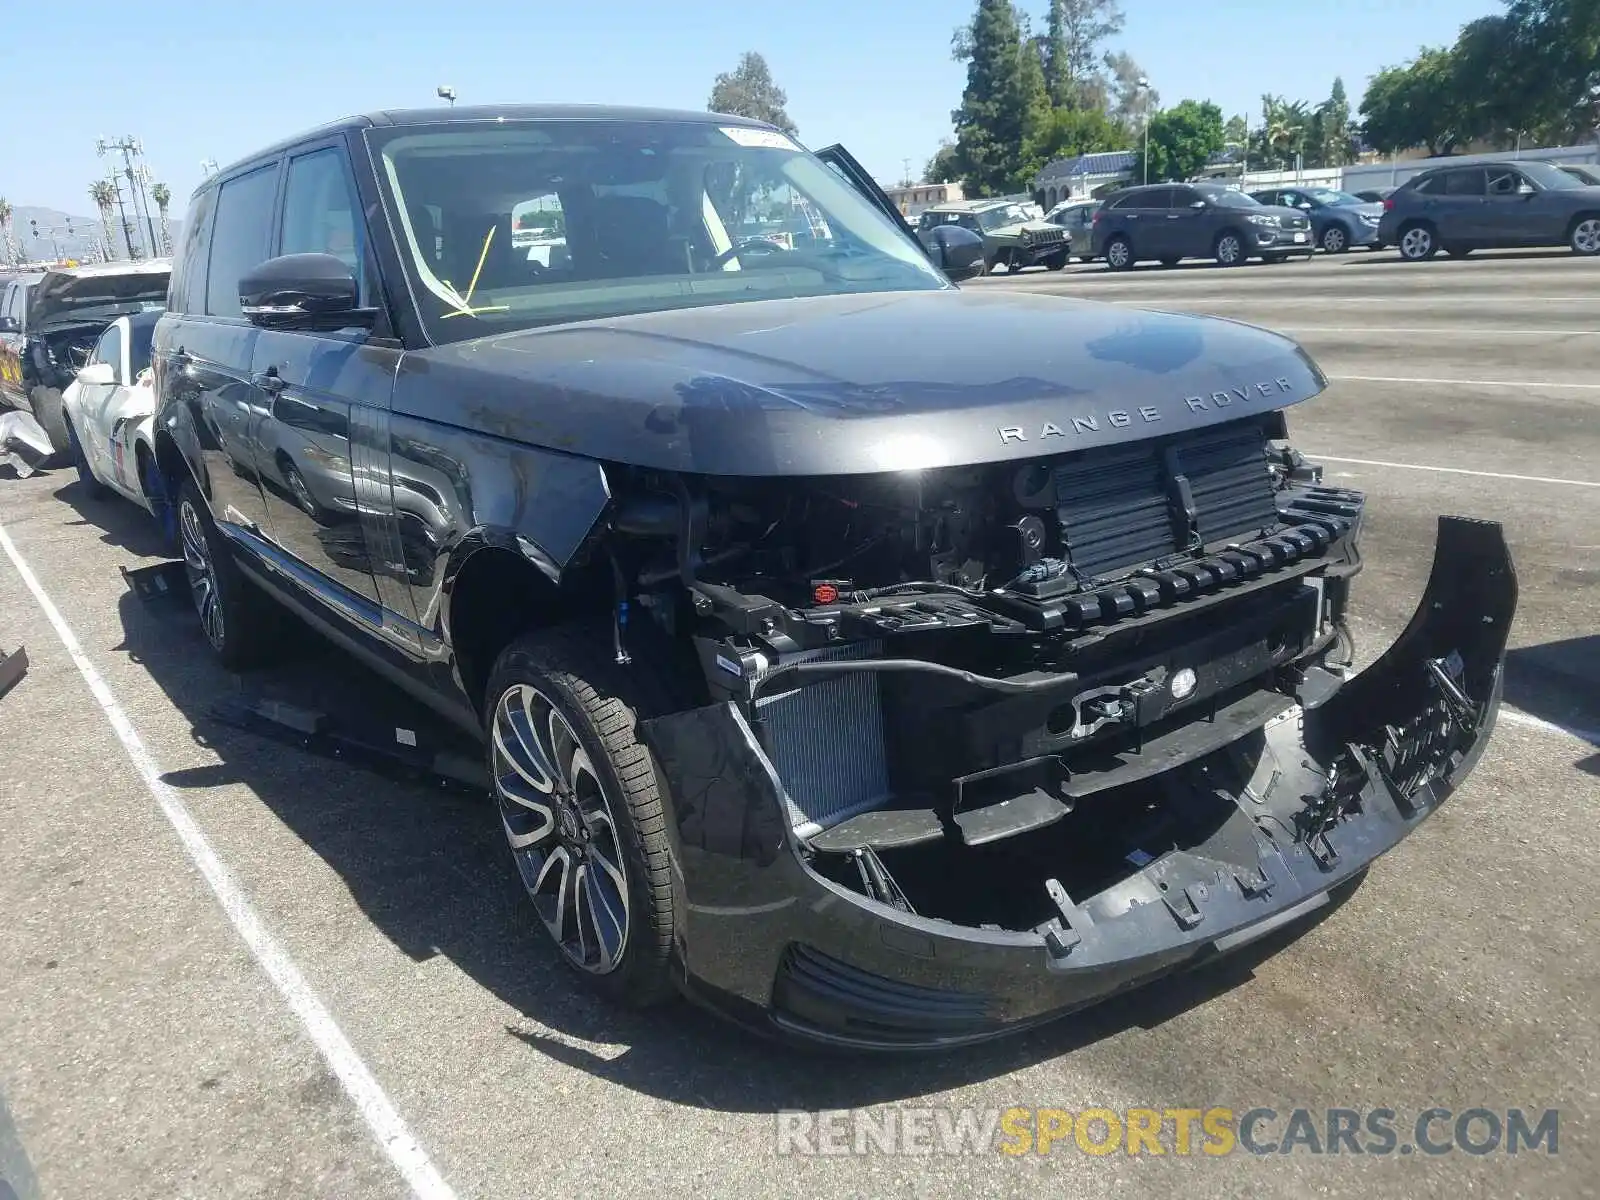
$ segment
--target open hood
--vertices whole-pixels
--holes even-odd
[[[395,411],[470,428],[487,435],[630,465],[715,475],[834,475],[931,468],[1029,458],[1156,437],[1294,404],[1322,391],[1326,379],[1295,341],[1229,320],[1164,313],[1023,292],[949,289],[728,304],[549,327],[456,343],[405,356],[397,376]]]
[[[78,325],[108,324],[118,316],[165,307],[171,272],[171,260],[159,259],[136,263],[118,263],[47,271],[33,290],[30,299],[28,332],[42,333]]]

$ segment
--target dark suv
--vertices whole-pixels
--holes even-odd
[[[1517,160],[1435,168],[1414,176],[1386,198],[1379,228],[1380,241],[1398,246],[1402,258],[1413,262],[1432,258],[1440,249],[1459,258],[1478,248],[1566,245],[1579,256],[1600,256],[1600,186],[1591,185],[1555,165],[1539,161]]]
[[[1107,199],[1096,214],[1093,229],[1093,254],[1104,259],[1111,270],[1128,270],[1141,260],[1157,260],[1169,267],[1188,257],[1214,258],[1220,266],[1238,266],[1252,257],[1278,261],[1296,254],[1309,258],[1314,250],[1310,220],[1297,211],[1263,204],[1237,190],[1214,184],[1163,184],[1126,188]]]
[[[604,995],[642,1005],[677,989],[761,1028],[835,1045],[937,1047],[994,1036],[1247,942],[1318,904],[1431,814],[1474,763],[1494,722],[1515,583],[1498,525],[1444,518],[1429,591],[1403,637],[1355,676],[1345,616],[1364,504],[1288,447],[1284,410],[1323,391],[1326,378],[1294,341],[1241,323],[950,283],[981,268],[981,241],[959,229],[927,250],[855,160],[837,146],[812,156],[771,126],[715,114],[581,108],[458,109],[373,114],[281,144],[210,177],[193,198],[156,350],[158,459],[177,509],[189,582],[206,637],[231,668],[274,653],[273,614],[286,607],[483,741],[497,819],[538,921],[561,958]],[[791,219],[805,233],[781,244],[760,229]]]

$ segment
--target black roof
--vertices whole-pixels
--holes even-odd
[[[196,188],[196,193],[240,169],[308,141],[358,129],[420,125],[440,125],[509,120],[597,120],[651,122],[686,122],[766,128],[773,128],[767,123],[740,116],[692,110],[594,104],[506,104],[500,105],[447,106],[437,105],[425,108],[379,110],[345,117],[301,132],[226,165]]]

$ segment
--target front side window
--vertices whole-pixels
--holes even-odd
[[[241,317],[239,285],[242,278],[266,259],[277,180],[277,168],[275,164],[222,183],[216,202],[206,287],[206,312],[211,315]]]
[[[950,287],[915,244],[839,175],[776,131],[689,121],[551,120],[444,124],[368,130],[366,135],[413,297],[430,340],[447,342],[540,325],[750,300]]]
[[[325,253],[341,260],[358,280],[363,280],[363,247],[358,218],[359,210],[341,151],[327,148],[294,158],[289,162],[283,206],[280,254]],[[363,285],[360,303],[365,304],[367,288]]]
[[[143,322],[130,325],[129,350],[129,361],[130,383],[137,380],[140,373],[151,366],[154,322]]]

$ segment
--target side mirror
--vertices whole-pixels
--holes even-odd
[[[76,379],[80,384],[88,386],[113,385],[116,381],[114,369],[110,363],[94,363],[85,366],[77,372]]]
[[[1203,209],[1208,206],[1206,201],[1202,199],[1193,200],[1189,205],[1190,208],[1196,210]]]
[[[946,225],[934,228],[932,235],[935,263],[953,283],[982,274],[983,242],[981,235],[960,226]]]
[[[0,317],[0,334],[20,334],[22,331],[20,323],[16,318],[7,316],[8,317]]]
[[[1308,202],[1303,201],[1296,205],[1298,209],[1309,211],[1313,206]]]
[[[262,263],[243,277],[238,285],[242,314],[258,326],[283,329],[339,329],[354,326],[372,326],[377,310],[359,308],[359,286],[350,268],[336,256],[320,253],[282,255]]]

